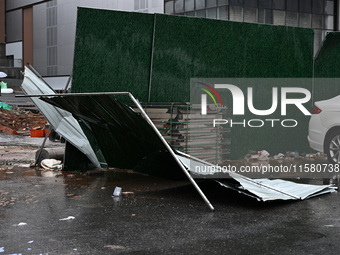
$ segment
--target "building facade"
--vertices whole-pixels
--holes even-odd
[[[1,46],[0,53],[1,60],[0,66],[10,63],[14,68],[22,68],[28,61],[44,76],[68,76],[72,73],[77,11],[77,7],[84,7],[114,10],[132,11],[152,13],[163,13],[193,17],[219,19],[240,22],[246,22],[273,25],[301,27],[315,29],[315,53],[317,52],[327,31],[339,31],[339,0],[103,0],[99,1],[93,0],[0,0],[0,42]]]
[[[21,68],[29,61],[42,76],[55,77],[69,76],[72,72],[77,12],[77,7],[84,7],[114,10],[131,11],[151,13],[163,13],[164,7],[164,0],[103,0],[99,1],[95,0],[0,0],[0,10],[3,19],[0,23],[0,42],[5,50],[2,51],[4,57],[12,56],[13,67]]]
[[[99,1],[79,0],[53,0],[49,2],[35,6],[33,10],[33,26],[34,28],[33,33],[34,43],[33,47],[34,61],[34,65],[39,72],[44,76],[51,76],[68,75],[72,73],[73,61],[73,55],[75,38],[77,11],[77,7],[83,7],[116,10],[131,11],[153,13],[163,13],[163,2],[160,0],[156,1],[148,0],[103,0]]]
[[[338,0],[164,0],[164,12],[167,14],[184,15],[183,16],[219,19],[232,21],[287,26],[310,28],[314,29],[315,33],[315,46],[314,51],[316,53],[327,31],[339,31],[339,7]]]

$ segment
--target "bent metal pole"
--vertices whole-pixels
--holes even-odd
[[[188,178],[200,195],[212,211],[214,211],[214,208],[210,202],[200,188],[193,178],[186,169],[182,163],[177,157],[173,150],[170,146],[166,141],[157,128],[148,116],[140,104],[138,100],[135,99],[131,93],[128,93],[129,96],[133,102],[134,102],[141,112],[143,116],[150,125],[161,140],[170,153],[178,164],[184,173]]]

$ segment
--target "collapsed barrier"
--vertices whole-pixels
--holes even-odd
[[[235,173],[228,173],[229,180],[214,179],[213,173],[203,173],[195,171],[197,166],[204,167],[215,165],[179,151],[170,146],[159,130],[146,113],[138,100],[129,92],[78,93],[60,94],[41,92],[35,95],[34,91],[25,90],[28,96],[35,100],[37,106],[45,115],[55,129],[67,119],[73,116],[79,125],[70,125],[67,134],[80,133],[85,129],[84,135],[90,131],[97,141],[88,142],[91,147],[99,147],[106,161],[109,166],[131,169],[139,165],[143,168],[141,172],[151,174],[145,167],[146,163],[157,165],[158,173],[162,172],[174,176],[184,176],[190,181],[207,205],[213,212],[214,208],[193,178],[208,179],[215,181],[224,187],[229,188],[262,201],[274,200],[305,199],[318,195],[334,192],[335,188],[330,185],[320,185],[300,184],[284,180],[254,179]],[[37,87],[47,86],[36,74],[26,69],[22,89],[32,85],[33,80]],[[59,121],[51,122],[48,118],[54,118],[52,107],[64,111],[64,116]],[[129,97],[138,111],[132,108],[118,99],[120,97]],[[74,143],[73,136],[69,135],[66,139]],[[49,106],[48,110],[44,109],[45,104]],[[95,156],[94,151],[91,157]]]

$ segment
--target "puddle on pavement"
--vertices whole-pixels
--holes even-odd
[[[187,180],[179,181],[174,181],[141,174],[128,170],[112,169],[108,169],[99,175],[88,175],[78,172],[52,171],[35,168],[21,167],[16,166],[12,167],[6,167],[0,168],[0,183],[7,180],[16,181],[23,181],[37,188],[46,185],[55,185],[68,187],[65,191],[65,197],[72,199],[77,199],[81,198],[77,190],[100,190],[113,193],[115,187],[121,187],[123,188],[121,197],[131,197],[138,193],[156,192],[190,185]],[[340,184],[340,174],[333,174],[332,176],[323,178],[302,178],[298,175],[289,173],[280,173],[270,177],[288,179],[297,182],[312,184],[332,184],[339,188]],[[254,162],[236,161],[232,163],[240,168],[241,165],[268,164],[277,165],[283,162]],[[0,200],[0,205],[10,205],[14,203],[15,197],[7,196],[4,190],[0,190],[0,194],[5,194]],[[120,202],[120,198],[114,198],[113,201],[117,206]],[[300,164],[306,164],[302,160]]]
[[[172,181],[140,174],[125,170],[109,169],[102,174],[93,176],[75,172],[61,172],[47,171],[39,169],[20,167],[14,167],[0,170],[0,214],[3,207],[9,208],[13,207],[16,210],[3,210],[4,214],[10,215],[13,211],[23,211],[22,218],[16,217],[14,223],[18,226],[12,227],[19,231],[19,228],[27,229],[32,228],[33,224],[39,225],[28,216],[30,212],[38,211],[40,217],[50,224],[52,221],[59,226],[74,226],[80,219],[86,222],[86,217],[96,213],[102,215],[101,211],[110,212],[115,215],[121,220],[127,219],[133,222],[145,208],[146,213],[151,213],[141,200],[147,198],[154,198],[161,201],[163,194],[166,199],[182,200],[179,194],[186,192],[180,191],[174,195],[168,195],[173,192],[172,188],[177,188],[182,186],[189,187],[194,195],[183,198],[181,205],[185,210],[189,203],[197,203],[200,208],[204,206],[191,186],[187,181]],[[34,245],[38,242],[37,236],[32,236],[17,250],[24,251],[30,248],[34,249]],[[161,203],[156,203],[157,200],[151,200],[152,206],[164,209],[168,207],[173,213],[175,203],[168,203],[163,199]],[[116,186],[122,187],[122,195],[119,197],[111,197]],[[7,244],[0,244],[0,253],[2,248],[6,253],[9,249]],[[321,182],[321,179],[310,179],[309,182]],[[19,226],[20,223],[27,223],[27,226]],[[281,234],[272,229],[272,234]],[[315,239],[319,236],[312,236],[310,233],[309,237]],[[340,179],[336,179],[337,185]],[[166,192],[158,192],[158,191],[166,190]],[[213,217],[210,213],[208,216]],[[76,249],[73,245],[72,249]]]
[[[6,166],[0,168],[0,181],[22,178],[29,182],[39,181],[41,183],[54,181],[60,184],[81,187],[81,186],[102,189],[120,187],[124,187],[124,192],[131,190],[138,191],[154,191],[176,187],[180,185],[187,185],[189,181],[173,181],[146,175],[127,170],[115,169],[111,168],[99,173],[92,175],[80,172],[54,171],[46,170],[39,168],[31,168],[25,165],[19,166]],[[330,164],[324,159],[316,160],[286,160],[282,161],[278,160],[262,161],[235,160],[228,166],[236,170],[237,173],[252,178],[271,178],[290,179],[299,182],[314,184],[333,184],[339,187],[340,172],[340,168],[332,171],[329,170]],[[226,173],[214,175],[214,178],[218,177],[223,178],[229,178]],[[94,180],[97,184],[93,187]]]
[[[138,199],[145,199],[149,198],[156,199],[172,199],[173,193],[175,188],[180,194],[179,188],[185,188],[192,187],[188,180],[178,181],[174,181],[145,175],[128,170],[112,169],[108,169],[100,174],[94,175],[89,175],[79,172],[53,171],[35,168],[14,166],[0,168],[0,184],[0,207],[6,207],[15,205],[18,201],[31,205],[38,204],[42,200],[45,193],[49,192],[51,197],[64,203],[68,200],[81,201],[87,201],[80,206],[88,208],[94,208],[102,206],[97,199],[98,198],[110,201],[114,207],[119,207],[126,203],[133,203]],[[280,173],[274,175],[274,178],[288,179],[295,182],[320,185],[325,184],[332,184],[336,187],[340,188],[340,174],[334,174],[330,177],[322,178],[302,178],[298,175],[290,173]],[[273,162],[254,162],[236,161],[232,163],[238,167],[245,166],[249,166],[261,164],[271,164],[275,166],[284,163],[275,161]],[[122,187],[122,194],[118,197],[112,197],[115,187]],[[312,162],[310,161],[302,161],[298,163],[302,165]],[[19,189],[15,189],[15,185],[18,185]],[[192,193],[196,193],[192,188]],[[177,194],[175,199],[178,199]]]
[[[141,174],[129,170],[109,169],[97,175],[89,175],[79,172],[51,171],[38,168],[21,167],[15,166],[13,167],[6,167],[0,168],[0,183],[4,181],[24,182],[32,185],[37,188],[43,186],[49,185],[68,186],[67,190],[65,194],[66,198],[75,199],[80,198],[76,191],[84,189],[89,190],[108,190],[113,193],[115,187],[122,187],[121,197],[129,197],[134,196],[135,192],[152,192],[190,185],[188,181],[174,181]],[[116,203],[118,203],[120,199],[116,198],[112,200]]]

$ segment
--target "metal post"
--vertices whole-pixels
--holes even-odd
[[[151,101],[151,92],[152,78],[153,62],[154,50],[155,38],[156,20],[156,15],[158,14],[154,14],[153,28],[152,39],[152,47],[151,51],[150,68],[149,79],[148,96],[148,103],[152,102]]]
[[[40,79],[53,91],[55,90],[44,80],[44,79],[34,68],[33,66],[28,63],[27,64],[28,66],[35,75]]]
[[[67,93],[67,90],[72,79],[72,75],[70,75],[68,79],[67,83],[64,90],[64,93]]]
[[[197,184],[193,178],[188,172],[182,163],[177,157],[173,150],[170,146],[166,141],[157,128],[145,112],[140,104],[138,100],[135,99],[131,93],[128,93],[129,96],[133,102],[134,102],[141,112],[141,113],[146,120],[154,130],[170,153],[178,164],[184,173],[195,188],[208,206],[212,211],[216,210],[214,208],[205,195]]]
[[[42,151],[44,147],[49,134],[52,129],[52,127],[50,124],[47,134],[45,136],[44,140],[42,144],[37,158],[36,157],[35,166],[37,166],[37,163],[41,155]]]

